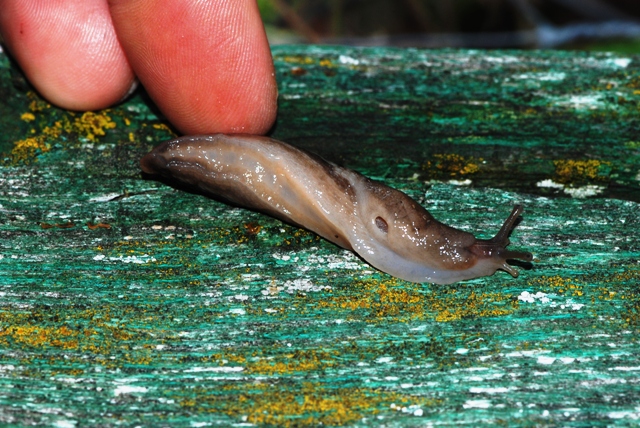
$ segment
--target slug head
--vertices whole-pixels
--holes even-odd
[[[437,270],[459,270],[467,268],[475,255],[466,250],[477,241],[472,234],[452,228],[438,221],[420,205],[403,193],[375,182],[370,181],[366,201],[361,209],[366,219],[366,228],[372,239],[395,255],[395,260],[405,260]]]
[[[513,267],[507,263],[507,260],[519,260],[525,262],[531,262],[534,256],[529,252],[509,250],[505,248],[510,244],[509,236],[514,228],[523,210],[521,205],[516,205],[509,216],[505,221],[499,232],[491,240],[482,240],[478,239],[469,249],[478,259],[481,264],[486,265],[488,269],[493,269],[492,273],[499,269],[506,271],[514,277],[518,277],[518,273]]]
[[[517,205],[496,236],[489,240],[476,239],[472,234],[448,226],[438,221],[416,202],[403,193],[371,181],[368,200],[363,208],[367,212],[366,227],[371,237],[378,243],[379,255],[376,260],[361,255],[376,267],[404,279],[415,282],[429,282],[445,284],[494,274],[496,270],[503,269],[515,277],[519,273],[506,261],[516,259],[528,262],[532,261],[532,255],[527,252],[507,250],[508,238],[523,209]]]

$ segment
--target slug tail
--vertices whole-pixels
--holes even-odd
[[[143,172],[150,174],[159,174],[166,166],[167,162],[163,157],[158,155],[154,150],[144,156],[140,161],[140,166]]]

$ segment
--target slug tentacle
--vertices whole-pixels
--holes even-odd
[[[520,260],[526,262],[532,262],[533,256],[530,252],[507,250],[506,247],[510,244],[509,236],[513,230],[523,210],[521,205],[516,205],[497,234],[491,240],[478,240],[473,246],[472,251],[479,257],[489,258],[497,264],[498,268],[506,271],[514,277],[518,277],[518,272],[511,266],[507,264],[507,260]]]
[[[505,221],[503,225],[497,234],[490,241],[505,246],[509,244],[509,236],[516,224],[516,222],[521,215],[523,210],[521,205],[515,205],[510,215]]]
[[[164,175],[197,187],[212,195],[238,205],[260,211],[292,224],[306,228],[342,247],[353,251],[374,267],[407,281],[445,284],[492,274],[500,268],[515,276],[519,273],[506,262],[514,259],[530,262],[533,256],[528,252],[507,250],[509,236],[522,212],[522,207],[517,205],[493,239],[477,240],[472,234],[452,228],[438,221],[416,202],[403,193],[311,154],[276,140],[261,136],[216,134],[210,135],[182,137],[163,143],[141,159],[141,168],[146,173]]]

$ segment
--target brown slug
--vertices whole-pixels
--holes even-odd
[[[141,159],[143,172],[171,177],[199,188],[205,192],[235,204],[265,213],[289,223],[309,230],[342,247],[353,251],[377,269],[407,281],[445,284],[490,275],[501,269],[517,278],[518,272],[506,262],[515,258],[529,263],[533,258],[530,252],[507,250],[508,238],[523,208],[517,204],[496,236],[488,240],[477,239],[471,234],[440,223],[421,206],[405,194],[353,171],[340,167],[317,156],[276,140],[262,136],[217,134],[181,137],[161,144]]]

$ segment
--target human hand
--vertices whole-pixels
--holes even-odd
[[[0,32],[5,44],[36,89],[53,104],[72,110],[93,110],[105,108],[119,101],[128,94],[137,77],[160,109],[179,131],[189,134],[212,133],[216,132],[262,134],[268,131],[275,119],[277,90],[273,65],[269,47],[255,0],[0,0]]]

